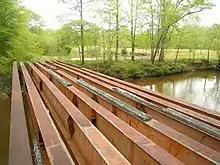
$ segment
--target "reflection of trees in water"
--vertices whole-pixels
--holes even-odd
[[[160,81],[156,86],[156,91],[158,91],[162,93],[164,93],[164,83],[160,83]]]
[[[220,92],[219,88],[220,74],[216,74],[214,82],[214,86],[212,88],[208,88],[208,90],[206,89],[207,87],[207,81],[208,77],[205,78],[203,91],[204,91],[205,95],[204,98],[205,96],[205,101],[207,101],[211,96],[212,98],[215,102],[215,105],[212,107],[216,107],[214,108],[217,109],[220,103]]]
[[[180,75],[152,78],[148,78],[142,79],[138,81],[138,79],[136,79],[136,84],[144,86],[148,86],[151,90],[155,90],[159,92],[164,93],[170,96],[181,99],[198,104],[202,106],[207,106],[211,108],[212,109],[220,110],[220,72],[215,73],[211,72],[191,72],[191,73]]]
[[[216,86],[215,84],[216,88],[216,97],[218,100],[219,102],[220,96],[219,87],[220,89],[219,84],[220,78],[220,74],[217,74],[216,77]]]
[[[165,93],[171,96],[199,104],[202,106],[209,106],[213,108],[211,109],[218,109],[220,105],[220,78],[220,74],[216,74],[215,77],[213,74],[207,73],[209,74],[199,75],[200,76],[193,75],[179,79],[172,79],[168,82],[169,81],[162,83],[157,84],[157,90],[161,92]]]
[[[176,90],[175,85],[175,81],[173,79],[172,84],[172,96],[175,97],[176,97],[175,92]]]
[[[193,87],[193,79],[191,76],[190,78],[184,79],[178,80],[180,81],[173,80],[172,83],[172,92],[174,97],[183,99],[189,101],[191,101],[194,96],[195,92],[194,94]]]

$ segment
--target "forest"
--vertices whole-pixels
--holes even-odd
[[[88,65],[92,62],[85,60],[88,58],[96,59],[95,67],[100,64],[97,70],[104,72],[111,72],[106,66],[114,65],[118,67],[113,75],[114,77],[118,75],[117,69],[124,66],[125,72],[130,73],[131,71],[125,69],[137,67],[134,75],[119,75],[119,78],[135,77],[142,74],[140,67],[144,68],[145,70],[154,68],[154,72],[147,75],[165,75],[176,66],[178,67],[175,73],[182,72],[177,63],[182,67],[183,63],[190,62],[192,66],[200,60],[205,61],[206,64],[214,61],[215,66],[219,65],[220,55],[220,24],[214,24],[208,27],[199,25],[200,19],[199,14],[207,10],[211,10],[214,5],[210,0],[129,0],[125,1],[121,0],[62,0],[58,3],[65,4],[70,8],[58,18],[62,24],[62,27],[58,29],[49,29],[45,27],[45,22],[39,15],[24,7],[20,1],[16,0],[0,0],[0,80],[10,78],[11,66],[12,61],[17,60],[21,61],[51,59],[61,59],[69,61],[73,58],[80,60],[80,64]],[[85,19],[85,15],[90,13],[91,20]],[[169,71],[161,73],[160,71],[163,67]],[[123,61],[124,65],[117,64],[118,60]],[[169,68],[167,69],[167,62],[169,62]],[[188,68],[188,65],[184,67]]]

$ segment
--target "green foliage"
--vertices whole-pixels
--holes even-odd
[[[121,51],[122,56],[126,56],[128,53],[127,49],[125,48],[124,47]]]
[[[216,62],[209,62],[206,60],[199,61],[195,62],[181,61],[174,64],[173,61],[168,62],[164,63],[164,62],[159,63],[159,62],[152,65],[149,61],[145,60],[128,61],[127,60],[121,61],[113,61],[109,60],[111,61],[88,61],[83,67],[91,69],[108,75],[122,79],[137,78],[137,77],[158,76],[164,76],[169,75],[178,74],[191,71],[200,70],[212,70],[212,71],[216,70],[218,66]],[[68,62],[74,63],[79,65],[81,63],[80,62],[65,60]]]
[[[2,14],[1,13],[0,17],[3,17],[0,20],[1,20],[0,24],[3,25],[1,28],[0,36],[2,36],[0,44],[0,51],[1,49],[0,55],[7,58],[7,59],[11,61],[16,60],[28,60],[32,59],[33,56],[41,55],[42,51],[39,47],[39,45],[38,38],[36,34],[32,33],[27,25],[29,21],[30,16],[28,11],[17,4],[16,1],[10,0],[5,0],[5,5],[1,0],[0,7],[0,11]]]
[[[139,76],[143,75],[143,70],[139,68],[141,67],[139,63],[132,62],[128,61],[124,62],[119,61],[121,62],[115,62],[112,66],[107,69],[106,69],[104,73],[118,78],[124,79],[128,78],[132,78],[141,77]]]
[[[151,66],[146,68],[145,71],[145,76],[162,76],[176,74],[181,73],[192,70],[192,69],[188,64],[184,63],[178,63],[175,65],[174,65],[171,63],[158,63],[156,64],[155,64]]]
[[[10,79],[12,62],[16,60],[19,61],[31,60],[34,56],[38,56],[42,54],[42,50],[39,46],[38,36],[30,30],[29,23],[31,20],[30,12],[24,8],[20,6],[17,0],[1,0],[0,3],[0,77],[1,81],[8,81]],[[6,86],[0,86],[0,88],[9,88]],[[10,86],[10,83],[6,83]]]
[[[143,33],[137,34],[136,39],[136,44],[137,48],[143,49],[147,49],[150,48],[150,34],[148,30],[147,32]]]

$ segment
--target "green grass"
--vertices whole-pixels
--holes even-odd
[[[192,61],[193,57],[193,52],[189,53],[189,50],[180,50],[178,58],[178,60],[188,60],[190,55],[190,58]],[[203,49],[201,53],[200,50],[196,50],[195,55],[195,60],[207,59],[208,51]],[[166,54],[165,55],[165,60],[174,60],[176,56],[176,50],[167,50]],[[218,56],[216,52],[217,51],[210,51],[209,59],[212,60],[218,60]]]
[[[72,58],[79,58],[78,53],[76,52],[71,55],[65,56],[41,56],[35,57],[35,60],[69,60]],[[180,49],[179,51],[179,55],[177,61],[188,60],[189,58],[189,53],[191,61],[193,58],[193,52],[191,52],[190,54],[188,49]],[[176,52],[176,50],[174,49],[167,49],[165,52],[165,61],[168,61],[175,60]],[[200,50],[196,50],[195,53],[195,60],[207,59],[208,50],[202,50],[200,53]],[[209,59],[212,60],[218,60],[218,56],[216,52],[217,51],[210,51],[210,55]],[[135,56],[135,59],[145,60],[149,60],[150,59],[150,55],[146,56]],[[150,50],[138,49],[136,49],[135,53],[145,53],[150,54]],[[119,57],[121,60],[126,59],[131,59],[131,56],[129,52],[128,54],[125,57],[119,54]],[[85,53],[85,58],[95,58],[95,57],[91,55],[87,50]],[[101,52],[98,57],[98,58],[102,58]],[[130,52],[131,51],[129,47],[126,51]],[[108,59],[108,56],[106,53],[106,59]],[[114,59],[114,55],[108,55],[110,56],[112,56]],[[159,57],[156,57],[156,61],[158,58]],[[120,49],[119,52],[121,52]]]
[[[38,61],[53,60],[63,60],[61,61],[67,60],[71,60],[69,59],[73,58],[73,56],[36,56],[38,57],[34,57],[33,61]]]

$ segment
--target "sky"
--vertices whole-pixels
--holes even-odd
[[[48,28],[53,29],[57,29],[61,27],[62,25],[57,17],[58,17],[64,13],[68,8],[68,6],[59,3],[58,0],[23,0],[22,5],[23,5],[27,8],[30,9],[36,13],[41,16],[45,23],[45,27]],[[215,22],[216,23],[220,24],[220,0],[211,0],[211,2],[216,6],[211,9],[212,10],[207,10],[200,14],[201,22],[200,20],[200,25],[208,26],[212,26]],[[88,21],[92,19],[87,12],[84,16],[86,21]]]

